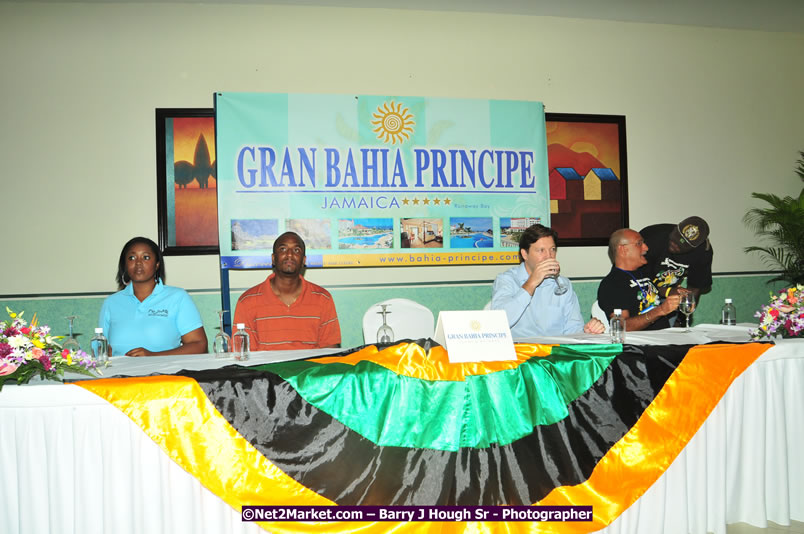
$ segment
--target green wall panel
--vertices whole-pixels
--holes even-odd
[[[407,298],[418,302],[432,310],[436,318],[439,311],[481,309],[491,299],[491,283],[464,285],[458,283],[429,286],[418,285],[347,288],[329,288],[334,298],[341,325],[343,346],[350,347],[363,345],[362,316],[373,304],[391,298]],[[25,299],[0,299],[3,320],[7,317],[5,307],[25,312],[24,317],[30,321],[35,311],[41,324],[48,324],[55,335],[65,335],[67,331],[67,315],[76,315],[75,326],[76,338],[85,350],[93,333],[104,296],[49,297],[44,295]],[[755,276],[715,276],[712,292],[702,297],[699,308],[693,316],[693,323],[718,323],[724,298],[732,297],[737,310],[738,322],[755,322],[753,314],[763,304],[768,303],[770,291],[780,289],[785,286],[779,283],[767,284],[771,276],[759,275]],[[217,312],[220,308],[220,293],[215,291],[194,291],[190,293],[199,310],[210,342],[219,329]],[[589,318],[589,311],[595,299],[599,280],[573,282],[585,318]],[[231,303],[235,303],[243,289],[231,292]]]

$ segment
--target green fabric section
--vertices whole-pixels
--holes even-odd
[[[555,347],[549,357],[534,357],[514,369],[467,377],[465,381],[423,380],[399,375],[372,362],[361,362],[354,366],[336,363],[320,364],[313,361],[284,362],[256,367],[277,374],[291,384],[305,400],[378,445],[455,451],[463,447],[486,447],[492,444],[506,445],[532,432],[535,426],[552,424],[566,417],[568,404],[577,398],[596,382],[611,362],[622,351],[622,345],[572,345]]]

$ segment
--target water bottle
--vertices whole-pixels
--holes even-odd
[[[625,336],[626,330],[625,321],[622,317],[622,309],[614,309],[614,315],[610,321],[610,327],[611,343],[621,344],[625,342]]]
[[[736,315],[736,309],[732,302],[732,298],[726,298],[725,303],[722,308],[721,317],[721,324],[726,325],[733,326],[737,324]]]
[[[245,323],[238,323],[236,332],[233,334],[232,339],[233,351],[235,360],[244,361],[249,359],[250,345],[250,341],[248,333],[245,330]]]
[[[103,328],[95,328],[95,333],[90,342],[92,357],[98,364],[105,364],[108,360],[108,344],[107,340],[103,334]]]

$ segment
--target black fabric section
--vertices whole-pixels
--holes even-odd
[[[182,373],[197,380],[212,402],[240,434],[276,466],[308,488],[341,505],[526,505],[540,500],[556,487],[583,483],[607,451],[629,431],[685,356],[690,346],[626,346],[596,383],[584,394],[569,405],[569,416],[556,424],[536,427],[533,433],[510,444],[479,449],[463,448],[455,452],[376,445],[303,400],[287,382],[270,372],[238,367]]]

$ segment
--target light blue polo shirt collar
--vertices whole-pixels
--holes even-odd
[[[161,281],[157,281],[156,285],[153,290],[151,294],[145,300],[140,303],[134,294],[133,289],[133,283],[128,283],[123,291],[125,295],[129,296],[137,302],[141,304],[144,304],[164,290],[164,286]]]

